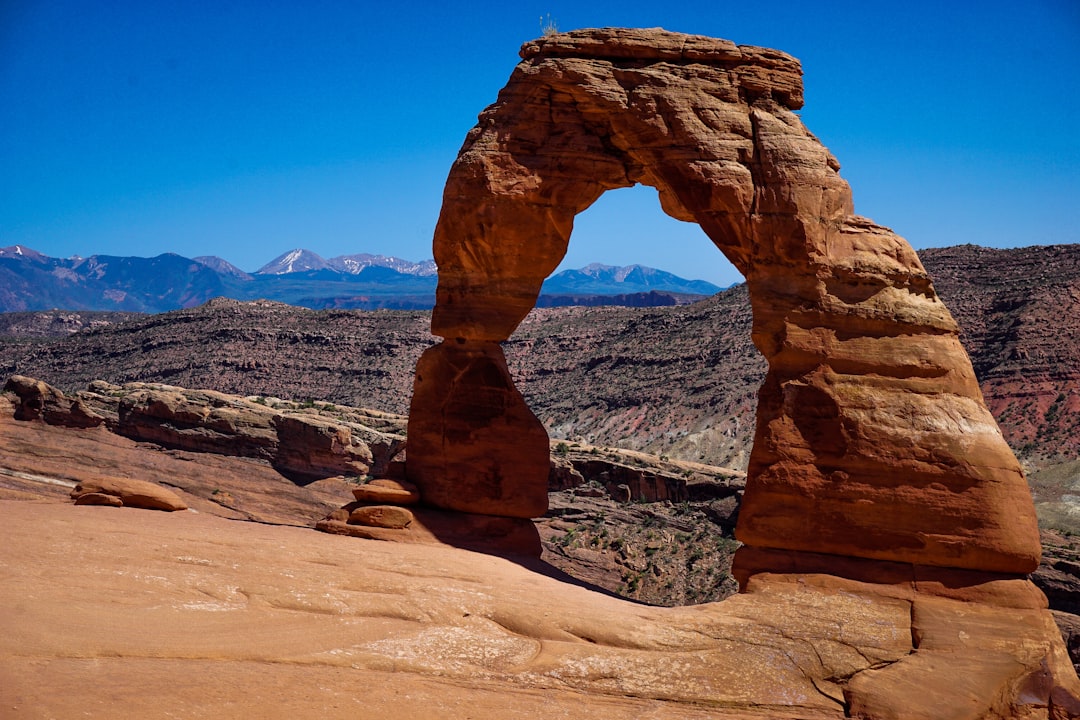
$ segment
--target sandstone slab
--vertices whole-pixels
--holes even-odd
[[[290,527],[234,522],[203,514],[87,512],[66,504],[0,500],[6,539],[0,546],[0,607],[0,704],[15,716],[154,717],[165,706],[174,717],[192,718],[235,711],[238,716],[281,717],[523,718],[546,716],[704,720],[710,717],[822,720],[849,716],[845,702],[863,718],[926,717],[926,707],[953,712],[961,698],[973,697],[995,717],[1069,718],[1080,684],[1061,669],[1063,647],[1047,610],[1022,611],[937,597],[900,598],[878,592],[876,584],[801,576],[758,577],[747,592],[720,603],[665,609],[633,603],[546,576],[542,567],[442,546],[368,542]],[[940,680],[959,668],[967,673],[947,686]]]
[[[117,507],[121,507],[125,504],[120,497],[98,492],[87,492],[74,497],[76,505],[97,505]]]

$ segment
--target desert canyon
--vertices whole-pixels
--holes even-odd
[[[419,357],[408,417],[359,410],[334,423],[315,412],[204,391],[199,399],[169,386],[96,384],[73,396],[30,378],[13,377],[0,401],[0,497],[5,529],[0,559],[0,709],[10,717],[299,717],[512,718],[516,717],[980,719],[1080,717],[1080,684],[1043,593],[1027,577],[1040,565],[1040,532],[1024,472],[987,407],[957,327],[914,250],[894,232],[856,214],[838,162],[801,123],[802,75],[798,62],[782,52],[659,30],[599,29],[551,35],[526,44],[500,99],[481,114],[451,169],[433,245],[440,278],[431,331],[442,340]],[[553,471],[549,435],[514,384],[502,346],[527,315],[570,240],[574,217],[607,190],[637,183],[655,186],[667,214],[697,223],[746,278],[754,344],[767,361],[735,534],[741,544],[731,570],[741,592],[721,602],[666,608],[628,601],[568,576],[541,560],[536,518],[547,512]],[[701,480],[721,497],[727,477]]]

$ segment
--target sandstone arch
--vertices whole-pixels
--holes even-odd
[[[542,283],[565,254],[575,216],[607,190],[642,183],[657,188],[665,213],[698,224],[747,279],[754,317],[753,340],[770,365],[760,393],[756,433],[737,534],[768,566],[777,552],[812,553],[1016,574],[1028,573],[1038,564],[1039,542],[1033,505],[1019,466],[986,408],[953,320],[910,246],[893,232],[855,214],[850,189],[838,174],[839,164],[794,114],[802,105],[801,68],[795,59],[776,51],[657,30],[604,29],[571,32],[526,43],[508,84],[470,132],[449,174],[433,246],[440,276],[431,330],[446,339],[419,360],[410,418],[407,472],[430,504],[453,510],[516,517],[534,517],[546,509],[548,437],[512,384],[500,346],[534,304]]]

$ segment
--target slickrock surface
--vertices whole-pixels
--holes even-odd
[[[0,499],[5,532],[0,554],[0,702],[6,718],[73,717],[462,718],[843,718],[845,704],[869,717],[957,717],[1066,717],[1079,710],[1060,686],[1061,641],[1036,640],[1053,630],[1047,611],[948,600],[902,587],[875,586],[822,576],[758,576],[747,593],[721,603],[682,608],[652,608],[599,594],[500,558],[444,547],[422,547],[344,538],[297,528],[238,523],[198,513],[156,513]]]
[[[1020,574],[1038,566],[1039,544],[1035,514],[1021,469],[985,406],[955,324],[910,245],[889,230],[855,214],[849,186],[838,175],[839,164],[801,123],[802,88],[799,62],[780,52],[658,30],[601,29],[570,32],[526,43],[510,80],[470,133],[449,175],[433,246],[440,279],[431,331],[446,340],[421,358],[410,415],[408,475],[436,505],[520,517],[547,458],[529,451],[537,422],[523,405],[501,362],[467,372],[460,356],[501,358],[500,347],[534,305],[542,283],[564,256],[575,216],[608,190],[640,182],[657,188],[666,213],[698,224],[746,277],[754,319],[753,340],[770,365],[759,398],[755,439],[737,533],[742,542],[758,547]],[[459,486],[475,488],[466,508],[443,501]]]
[[[603,561],[622,558],[626,592],[638,592],[666,564],[659,545],[694,547],[671,576],[696,587],[712,577],[710,545],[731,542],[699,525],[671,502],[604,504],[605,486],[596,479],[554,494],[556,516],[535,529],[529,520],[445,511],[414,505],[415,520],[405,530],[348,525],[357,502],[333,512],[328,532],[352,535],[345,544],[296,561],[308,530],[215,523],[208,515],[300,524],[330,498],[348,497],[352,485],[330,478],[299,487],[253,459],[154,447],[95,429],[13,420],[12,395],[0,395],[0,508],[6,545],[0,553],[0,607],[17,611],[0,619],[19,628],[0,649],[0,707],[14,707],[14,717],[204,717],[253,717],[252,693],[275,699],[258,717],[345,717],[355,706],[342,700],[341,687],[379,685],[363,696],[385,717],[527,717],[539,713],[538,688],[551,695],[553,718],[587,710],[596,717],[841,717],[840,703],[867,708],[867,717],[893,717],[897,707],[927,717],[960,698],[961,717],[1012,717],[1031,709],[1031,717],[1063,717],[1075,689],[1062,642],[1042,609],[1043,598],[1031,584],[989,573],[976,574],[805,554],[772,560],[788,574],[743,576],[748,595],[671,614],[596,594],[597,610],[584,609],[576,599],[581,584],[532,559],[525,566],[568,583],[537,587],[539,576],[502,592],[490,558],[468,554],[469,581],[460,586],[440,558],[449,545],[496,545],[536,558],[538,529],[566,552],[579,576],[603,578]],[[175,488],[199,515],[71,506],[66,494],[72,479],[105,471],[135,474]],[[418,605],[423,618],[369,656],[370,625],[402,620]],[[365,570],[374,556],[399,580],[418,579],[415,601],[388,590]],[[549,642],[551,622],[570,622],[588,640],[568,649]],[[586,472],[611,452],[571,447],[557,457]],[[965,664],[967,696],[923,673],[928,666],[946,676],[956,662]],[[510,630],[478,635],[442,617],[491,619]],[[912,614],[943,607],[942,625],[904,625]],[[508,662],[503,652],[536,641],[533,664]],[[179,516],[199,526],[180,534],[147,518]],[[891,663],[905,644],[920,643],[916,661]],[[938,633],[945,655],[921,652]],[[620,522],[639,522],[640,536],[620,533]],[[715,480],[683,489],[696,497],[712,488]],[[865,573],[864,582],[841,581],[828,575]],[[341,622],[348,641],[326,639]],[[400,541],[369,546],[357,537]],[[848,673],[868,666],[891,674]],[[634,453],[619,454],[629,474]],[[397,557],[392,548],[424,544]],[[722,508],[699,504],[711,515]],[[579,520],[597,514],[583,530]],[[693,641],[668,640],[670,632]]]

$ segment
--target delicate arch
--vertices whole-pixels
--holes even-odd
[[[433,245],[440,278],[431,329],[446,341],[426,352],[418,364],[410,418],[407,472],[430,504],[463,511],[520,517],[540,515],[545,509],[549,438],[511,382],[500,346],[534,305],[542,283],[564,257],[576,215],[607,190],[640,182],[657,188],[665,213],[696,222],[747,279],[754,317],[753,340],[770,365],[759,399],[757,428],[737,534],[750,548],[828,554],[1014,573],[1030,572],[1038,564],[1039,544],[1034,509],[1021,471],[984,403],[956,326],[911,247],[891,231],[853,214],[850,189],[838,174],[839,164],[793,114],[802,104],[801,70],[796,60],[776,51],[661,31],[607,29],[571,32],[526,43],[518,66],[496,102],[481,114],[450,171]]]

